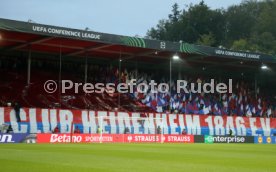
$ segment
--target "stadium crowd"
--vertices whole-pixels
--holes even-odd
[[[231,115],[261,117],[270,117],[275,116],[275,102],[268,99],[260,96],[260,94],[253,94],[253,91],[249,88],[248,84],[242,81],[236,82],[233,89],[233,93],[229,94],[220,94],[216,93],[212,94],[198,93],[192,93],[188,85],[188,89],[189,93],[185,93],[182,89],[180,93],[177,93],[176,88],[176,80],[173,80],[170,85],[168,80],[162,79],[162,83],[166,83],[171,86],[171,90],[166,93],[158,92],[156,87],[157,94],[150,91],[149,89],[147,93],[138,93],[136,87],[136,92],[130,95],[135,99],[138,100],[150,107],[154,110],[158,112],[169,112],[189,114],[199,114],[222,115]],[[148,84],[151,80],[151,76],[146,74],[138,74],[137,84],[143,82]],[[122,80],[125,82],[129,82],[130,80],[135,78],[134,73],[136,72],[131,72],[129,73],[125,70],[122,74]],[[196,78],[189,78],[185,79],[189,84],[194,83],[203,83],[210,82],[210,79]]]
[[[136,79],[136,85],[140,83],[145,83],[147,84],[152,80],[158,83],[166,83],[171,86],[170,90],[165,93],[158,92],[154,93],[149,90],[144,93],[138,93],[136,86],[134,90],[134,93],[128,93],[127,95],[132,101],[139,102],[137,105],[146,106],[156,112],[176,113],[195,114],[227,115],[266,117],[275,117],[276,112],[275,99],[266,97],[261,95],[257,89],[257,93],[245,81],[237,79],[233,79],[233,94],[214,94],[194,93],[176,92],[176,76],[172,77],[171,85],[168,78],[162,77],[157,73],[134,70],[122,69],[120,72],[118,67],[113,67],[110,65],[88,65],[88,71],[87,82],[94,83],[100,82],[103,83],[113,83],[117,84],[121,82],[128,84],[132,79]],[[49,62],[37,61],[33,60],[32,67],[38,77],[32,77],[32,83],[39,82],[43,75],[39,74],[45,69],[54,69],[51,71],[47,71],[48,76],[56,76],[59,67],[58,62],[53,61]],[[63,73],[64,74],[74,81],[79,81],[83,78],[84,65],[81,65],[73,63],[64,63],[62,67]],[[2,60],[0,64],[2,72],[7,71],[16,73],[16,76],[11,79],[15,80],[19,79],[16,83],[22,82],[21,72],[22,68],[19,67],[27,64],[21,64],[17,62],[13,62]],[[189,83],[205,83],[210,81],[210,78],[189,76],[184,74],[185,75],[184,79]],[[9,78],[4,78],[6,79],[0,86],[3,92],[5,92]],[[26,94],[26,89],[31,88],[22,86],[21,88],[17,87],[17,89],[20,89],[18,94]],[[1,95],[1,104],[4,105],[8,100]],[[69,102],[70,96],[66,95],[63,95],[67,102]],[[115,94],[108,96],[119,96],[116,92]],[[82,98],[71,96],[75,99]],[[118,106],[117,101],[113,106]],[[81,108],[88,108],[86,107],[78,106]],[[71,69],[75,69],[73,73]],[[43,94],[43,90],[39,91]],[[20,102],[24,106],[24,102]]]

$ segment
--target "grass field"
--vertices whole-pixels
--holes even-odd
[[[233,144],[0,144],[0,165],[1,171],[10,172],[51,172],[55,171],[60,172],[69,172],[74,171],[79,172],[90,171],[113,171],[136,172],[154,171],[158,172],[167,171],[173,172],[175,171],[200,172],[276,172],[276,145]]]

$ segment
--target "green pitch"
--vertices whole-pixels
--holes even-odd
[[[85,172],[98,171],[96,172],[107,171],[139,172],[154,171],[158,172],[167,171],[172,172],[176,171],[183,172],[185,171],[190,172],[276,172],[276,145],[232,144],[0,144],[0,167],[3,172],[64,172]]]

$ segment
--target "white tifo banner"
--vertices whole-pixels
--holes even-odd
[[[153,134],[159,126],[162,128],[162,134],[181,134],[184,129],[186,133],[192,135],[228,135],[230,128],[233,132],[233,135],[250,136],[255,136],[260,135],[269,136],[276,132],[276,120],[272,118],[254,118],[230,116],[217,116],[182,114],[141,113],[133,112],[115,112],[99,111],[77,110],[51,109],[29,108],[22,108],[20,111],[21,122],[17,122],[15,112],[12,108],[0,107],[0,124],[11,124],[12,128],[15,133],[50,133],[58,126],[61,133],[71,133],[76,127],[80,128],[81,133],[97,133],[98,126],[101,126],[102,132],[108,134],[120,134],[124,133],[126,127],[128,127],[130,134]],[[103,118],[102,125],[99,122],[99,118]],[[146,117],[146,119],[141,123],[141,119]]]

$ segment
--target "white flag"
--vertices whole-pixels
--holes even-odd
[[[209,107],[204,107],[203,111],[203,115],[204,113],[205,115],[210,113]]]

